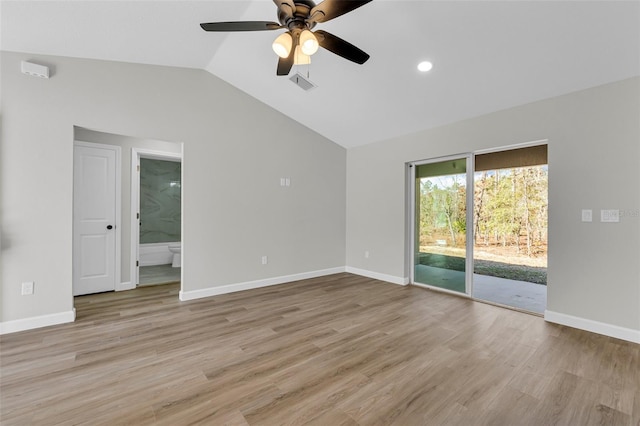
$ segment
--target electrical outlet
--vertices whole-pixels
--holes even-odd
[[[262,256],[262,265],[264,265],[268,264],[268,257],[266,256]]]
[[[30,282],[23,282],[21,286],[21,295],[32,295],[34,292],[34,282],[32,281]]]
[[[582,222],[592,222],[592,210],[590,209],[583,209],[582,212]]]
[[[367,258],[369,258],[369,253],[370,255],[369,251],[365,251],[364,253],[364,257]]]

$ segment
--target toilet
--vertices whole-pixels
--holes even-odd
[[[173,268],[181,267],[181,243],[174,243],[176,244],[171,244],[167,247],[172,254],[173,252],[172,267],[175,267]]]

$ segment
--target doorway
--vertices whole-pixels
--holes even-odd
[[[113,257],[115,288],[111,285],[90,290],[90,292],[98,291],[122,291],[135,288],[138,280],[136,263],[138,259],[136,235],[138,231],[137,206],[138,195],[132,191],[138,189],[137,170],[139,154],[164,158],[182,159],[183,143],[141,138],[74,126],[74,180],[73,184],[74,204],[74,220],[78,217],[76,198],[77,178],[81,175],[76,170],[75,145],[82,145],[95,148],[101,148],[115,152],[115,168],[113,186],[115,193],[115,223],[107,223],[112,226],[115,249],[108,248],[108,253],[115,253]],[[85,254],[85,264],[95,268],[91,270],[85,266],[88,275],[100,276],[100,260],[93,259],[78,241],[78,237],[74,233],[73,246],[73,282],[76,283],[81,275],[79,254]],[[180,232],[182,235],[182,203],[180,203]],[[90,191],[98,200],[102,199],[98,191]],[[111,257],[105,259],[104,265],[111,265]],[[180,279],[174,280],[182,282],[182,268],[179,268]],[[87,170],[100,170],[95,167],[88,167]],[[165,247],[166,255],[171,255],[167,247]],[[79,228],[74,221],[74,231]],[[76,293],[74,287],[74,295],[87,293]],[[182,181],[182,169],[179,180]]]
[[[547,144],[514,149],[479,153],[475,155],[473,239],[474,245],[474,273],[473,298],[480,300],[538,314],[544,314],[546,307],[548,212],[548,173]]]
[[[182,153],[134,148],[132,154],[131,192],[132,196],[131,209],[131,238],[132,268],[131,275],[134,286],[165,284],[182,281],[181,243],[182,223],[181,195],[182,191]]]

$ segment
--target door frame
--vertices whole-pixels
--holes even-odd
[[[115,151],[115,235],[114,284],[114,290],[118,292],[121,282],[121,204],[121,183],[122,179],[121,172],[121,153],[122,151],[121,146],[82,141],[74,139],[73,148],[74,146],[74,158],[75,156],[75,147],[77,146],[109,150]],[[75,256],[75,247],[72,245],[72,283],[75,283],[75,265],[76,261]],[[75,241],[75,226],[72,232],[73,241]],[[74,198],[73,203],[75,204],[75,186],[73,186]],[[75,225],[75,217],[73,217],[71,222]],[[73,171],[75,174],[75,166]],[[75,210],[74,204],[73,209]]]
[[[410,191],[409,203],[410,241],[410,272],[410,284],[417,286],[427,288],[460,296],[472,299],[473,289],[473,241],[469,237],[469,229],[468,225],[465,234],[465,246],[466,250],[465,261],[465,292],[461,293],[422,283],[415,283],[416,244],[418,228],[416,224],[416,172],[417,166],[447,161],[464,159],[466,163],[466,219],[467,224],[472,223],[473,217],[474,174],[468,172],[475,169],[474,160],[474,153],[463,153],[461,154],[439,157],[410,162],[408,164]]]
[[[138,215],[140,210],[140,180],[139,167],[141,158],[161,160],[166,161],[183,162],[183,154],[179,153],[149,149],[132,147],[131,152],[131,210],[130,214],[131,220],[131,251],[130,268],[131,288],[135,288],[139,283],[139,219]],[[183,234],[183,221],[184,207],[182,186],[184,169],[181,166],[181,234]],[[181,267],[181,284],[183,280],[183,270]],[[184,254],[184,250],[182,250],[182,255]]]

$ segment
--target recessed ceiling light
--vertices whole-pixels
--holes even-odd
[[[433,68],[433,64],[431,62],[427,61],[423,61],[419,63],[417,67],[419,71],[423,72],[427,72],[431,70]]]

